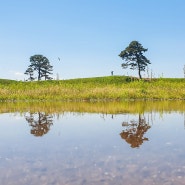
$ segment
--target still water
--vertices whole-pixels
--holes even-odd
[[[185,184],[185,102],[160,102],[156,103],[138,102],[128,102],[126,103],[104,103],[100,104],[82,103],[52,104],[37,104],[32,105],[24,104],[1,104],[0,113],[0,184],[3,185],[80,185],[136,185],[140,184],[145,185],[180,185]]]

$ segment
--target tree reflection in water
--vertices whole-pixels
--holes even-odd
[[[52,116],[45,113],[37,112],[39,113],[29,113],[29,115],[25,115],[25,118],[26,120],[32,128],[31,129],[30,133],[34,135],[35,136],[44,136],[42,135],[47,134],[50,129],[50,126],[53,125],[53,121],[52,118],[53,118]]]
[[[144,137],[144,134],[152,127],[146,121],[145,117],[144,116],[142,117],[139,113],[139,117],[138,121],[133,120],[129,122],[123,122],[122,125],[124,128],[124,129],[120,134],[121,138],[125,140],[128,144],[129,143],[132,148],[140,147],[143,143],[144,141],[148,141],[148,138]]]

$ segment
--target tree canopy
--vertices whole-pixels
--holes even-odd
[[[29,76],[28,80],[32,81],[36,78],[32,76],[34,76],[34,72],[32,68],[30,67],[28,67],[24,74],[29,75]]]
[[[143,48],[143,46],[137,41],[132,41],[129,45],[129,46],[124,49],[126,50],[120,51],[122,52],[118,55],[124,60],[124,63],[122,63],[122,66],[124,69],[129,67],[130,65],[130,69],[134,70],[136,69],[138,70],[138,74],[140,79],[142,78],[141,73],[141,71],[145,71],[146,66],[149,64],[151,64],[149,60],[142,54],[148,50],[148,49]]]
[[[25,72],[25,74],[30,75],[29,80],[33,80],[36,79],[32,76],[34,76],[34,72],[35,70],[38,74],[37,79],[40,80],[43,76],[45,80],[51,79],[53,78],[49,75],[51,75],[53,70],[53,66],[51,66],[49,61],[45,56],[41,55],[35,55],[30,57],[30,63],[31,63],[28,67],[28,68]]]

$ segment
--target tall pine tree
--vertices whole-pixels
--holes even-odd
[[[142,79],[141,72],[141,71],[145,71],[146,66],[149,64],[151,64],[149,60],[142,54],[148,50],[148,49],[143,48],[143,46],[137,41],[132,41],[126,49],[122,51],[121,52],[119,55],[124,61],[124,63],[122,63],[122,66],[124,69],[130,66],[130,69],[134,70],[137,69],[138,71],[139,78]]]

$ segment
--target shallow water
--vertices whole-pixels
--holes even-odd
[[[184,184],[185,180],[185,110],[182,110],[182,103],[180,108],[168,109],[161,111],[156,111],[142,109],[142,111],[118,111],[122,113],[112,114],[110,110],[106,113],[90,112],[72,112],[66,111],[49,113],[43,109],[36,111],[7,111],[0,114],[0,177],[1,185],[34,185],[38,184],[47,185],[114,185],[136,185],[141,184],[146,185],[150,184],[163,185],[179,185]]]

